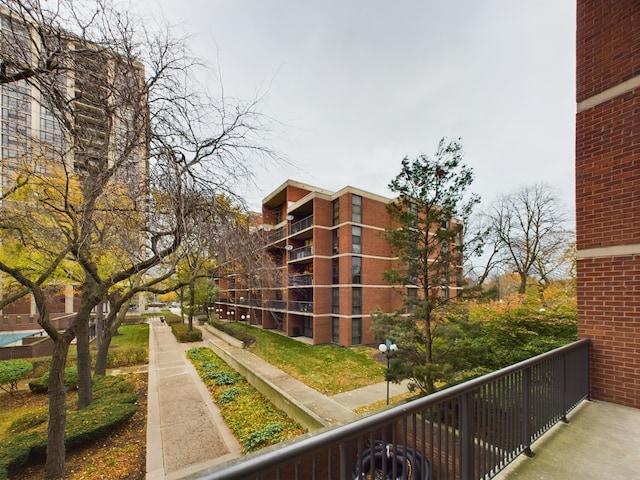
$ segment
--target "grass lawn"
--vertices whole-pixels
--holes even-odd
[[[149,324],[139,324],[137,325],[123,325],[118,328],[119,335],[112,338],[112,344],[121,346],[144,347],[148,347],[149,341]]]
[[[385,367],[374,360],[374,356],[378,351],[368,347],[356,347],[346,348],[333,345],[307,345],[282,335],[249,326],[249,333],[257,338],[257,342],[250,346],[250,350],[260,357],[316,390],[326,395],[332,395],[384,381]]]

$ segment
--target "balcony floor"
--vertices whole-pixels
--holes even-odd
[[[589,479],[626,480],[640,477],[640,410],[603,402],[584,402],[569,415],[569,424],[559,423],[531,446],[536,457],[530,458],[521,456],[494,478],[501,480],[550,480]]]

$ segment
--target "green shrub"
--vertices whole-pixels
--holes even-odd
[[[248,347],[257,341],[257,338],[253,335],[248,334],[247,330],[246,325],[233,322],[224,322],[217,320],[211,320],[209,323],[215,328],[243,342],[244,346]]]
[[[14,360],[0,361],[0,388],[10,393],[15,392],[18,388],[18,381],[26,377],[33,369],[33,364],[27,360],[18,359]]]
[[[137,396],[135,392],[135,386],[121,377],[96,377],[93,382],[93,389],[94,401],[86,408],[78,411],[72,410],[67,411],[66,432],[66,445],[80,445],[99,438],[112,429],[131,418],[136,411]],[[37,411],[31,412],[16,420],[10,427],[7,435],[0,440],[0,480],[7,478],[7,472],[22,465],[31,457],[44,455],[47,443],[47,412],[45,408]]]
[[[143,316],[139,315],[126,315],[124,319],[122,321],[122,325],[134,325],[143,324],[147,321],[146,320]]]
[[[267,425],[262,429],[256,431],[251,434],[243,441],[243,445],[245,452],[249,452],[257,450],[265,446],[278,443],[285,439],[280,435],[284,428],[280,422],[275,422]]]
[[[195,327],[190,331],[188,331],[188,325],[180,323],[175,323],[171,325],[172,332],[179,342],[186,343],[202,341],[202,331]]]
[[[107,355],[107,364],[109,368],[118,368],[134,366],[148,363],[148,350],[143,347],[120,347],[116,348],[110,348]]]
[[[49,384],[49,372],[47,370],[39,379],[29,382],[29,387],[32,393],[36,394],[43,393],[47,393]],[[66,367],[65,370],[65,386],[69,389],[77,389],[78,381],[78,375],[76,367]]]

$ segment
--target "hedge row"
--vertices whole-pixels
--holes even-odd
[[[67,446],[81,445],[99,438],[133,416],[136,411],[137,396],[134,384],[125,380],[121,377],[106,376],[96,376],[93,381],[93,402],[83,410],[67,410],[66,441]],[[5,480],[11,470],[21,466],[31,457],[42,457],[46,454],[48,409],[43,407],[19,418],[9,427],[5,435],[0,441],[0,480]]]
[[[245,348],[251,345],[257,341],[256,337],[247,333],[246,325],[233,322],[224,322],[217,320],[211,320],[209,323],[215,328],[243,342]]]
[[[190,332],[188,329],[188,324],[178,323],[171,323],[170,326],[174,335],[178,341],[184,343],[197,342],[202,341],[202,331],[194,326]]]
[[[107,368],[120,368],[148,364],[148,349],[144,347],[120,346],[119,347],[110,349],[107,355]],[[50,370],[51,357],[42,357],[28,360],[33,364],[33,369],[27,378],[40,378]],[[69,352],[67,365],[77,365],[77,359],[75,352]],[[91,352],[92,368],[95,363],[95,352]]]

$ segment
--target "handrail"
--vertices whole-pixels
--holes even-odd
[[[552,351],[416,400],[345,425],[245,457],[211,474],[199,478],[205,480],[263,478],[275,474],[279,478],[304,479],[314,475],[318,478],[339,479],[354,478],[354,468],[366,467],[364,452],[372,450],[372,440],[388,445],[387,452],[413,451],[420,458],[427,478],[470,480],[476,478],[492,478],[520,453],[530,454],[530,444],[561,419],[581,401],[588,397],[588,371],[589,339],[584,339]],[[383,464],[396,462],[382,458]]]

